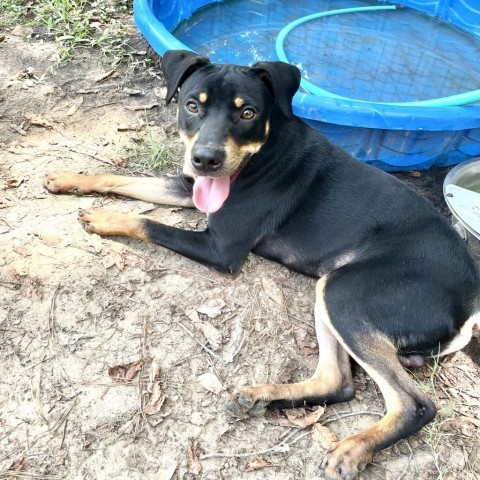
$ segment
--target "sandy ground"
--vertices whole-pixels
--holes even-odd
[[[335,434],[339,439],[370,424],[385,410],[382,398],[370,378],[356,368],[357,397],[352,402],[330,406],[313,414],[329,430],[295,425],[287,419],[312,415],[310,411],[274,412],[266,418],[234,421],[225,414],[224,403],[235,386],[269,382],[288,382],[307,378],[315,368],[317,351],[313,325],[314,281],[252,255],[236,277],[222,276],[163,248],[120,238],[104,239],[84,232],[77,220],[77,209],[103,205],[122,211],[148,212],[171,225],[201,227],[205,219],[197,212],[152,205],[117,197],[51,195],[42,188],[42,176],[53,169],[92,173],[132,171],[125,158],[133,141],[151,133],[177,140],[174,124],[175,106],[165,107],[162,98],[163,79],[159,73],[141,66],[124,65],[102,80],[112,68],[97,50],[83,51],[74,61],[59,67],[57,45],[45,41],[24,39],[7,32],[0,46],[0,368],[0,478],[125,479],[316,479],[324,450]],[[441,410],[438,422],[382,453],[359,477],[365,479],[479,478],[480,394],[479,341],[475,338],[467,349],[440,362],[432,384],[431,365],[414,373]],[[428,173],[401,176],[447,214],[441,195],[441,182],[446,172],[437,170]],[[147,47],[132,28],[133,40],[141,51]],[[51,72],[40,83],[31,74],[40,76],[51,66]]]

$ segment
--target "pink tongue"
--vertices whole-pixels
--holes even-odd
[[[212,178],[202,176],[196,178],[193,189],[193,197],[194,203],[197,209],[205,213],[213,213],[219,210],[225,201],[229,194],[230,188],[230,177]]]

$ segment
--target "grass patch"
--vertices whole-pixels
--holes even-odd
[[[70,60],[74,57],[76,50],[82,47],[97,47],[106,55],[112,57],[112,64],[116,65],[127,57],[131,58],[136,52],[127,45],[126,38],[130,30],[119,18],[120,13],[131,13],[132,5],[131,0],[121,0],[106,2],[102,1],[72,0],[39,0],[35,1],[19,0],[0,0],[0,9],[3,13],[4,22],[14,23],[20,21],[32,27],[38,27],[39,33],[45,36],[55,38],[60,47],[60,56],[62,61]]]
[[[174,142],[165,138],[159,138],[150,130],[144,138],[132,140],[128,161],[129,166],[138,172],[143,173],[158,174],[165,171],[178,157],[178,147]]]
[[[452,400],[447,403],[441,401],[437,394],[436,381],[436,374],[439,369],[439,357],[434,357],[431,365],[426,365],[430,370],[428,377],[421,379],[414,375],[415,380],[420,390],[435,402],[437,408],[437,412],[433,421],[424,427],[426,434],[424,438],[425,443],[429,446],[434,457],[434,463],[438,473],[438,480],[448,477],[449,468],[444,459],[440,458],[439,452],[442,442],[448,447],[448,440],[451,435],[442,428],[446,422],[453,419],[456,415],[455,411],[456,407],[455,402]]]

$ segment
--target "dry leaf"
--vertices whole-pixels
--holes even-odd
[[[211,349],[214,351],[219,350],[222,344],[223,337],[221,332],[214,326],[207,322],[199,322],[199,324],[194,325],[201,330],[210,345]]]
[[[123,245],[112,243],[110,246],[110,250],[108,256],[104,257],[103,262],[104,266],[108,269],[114,265],[121,271],[123,271],[125,267],[125,260],[124,255],[125,249]]]
[[[32,35],[34,29],[25,25],[17,25],[11,32],[12,35],[19,36],[28,36]]]
[[[307,356],[314,355],[318,355],[319,350],[317,344],[313,338],[304,330],[300,328],[294,329],[294,337],[297,345],[303,355]]]
[[[13,77],[11,78],[18,79],[22,79],[32,77],[34,76],[35,70],[33,67],[27,67],[21,70]]]
[[[23,124],[19,126],[12,124],[10,124],[10,127],[16,132],[23,136],[26,136],[27,134],[25,130],[23,128]]]
[[[65,465],[65,462],[68,456],[68,450],[61,450],[57,456],[54,463],[54,466],[61,466]]]
[[[262,282],[263,288],[268,297],[272,299],[276,303],[281,306],[284,304],[284,299],[282,290],[273,280],[268,277],[263,277]]]
[[[73,116],[81,105],[82,105],[84,101],[83,97],[80,97],[77,101],[77,102],[72,104],[67,112],[68,117],[69,116]]]
[[[33,125],[40,126],[46,128],[53,128],[53,125],[47,120],[42,117],[43,116],[32,114],[34,113],[27,113],[23,116]]]
[[[126,383],[135,377],[135,376],[141,369],[144,363],[144,359],[141,359],[136,361],[129,364],[123,365],[119,365],[109,368],[108,373],[112,380],[118,383]]]
[[[158,383],[153,386],[152,390],[152,394],[147,405],[145,406],[144,411],[145,414],[150,415],[158,414],[161,409],[166,398],[166,395],[161,392],[160,386]]]
[[[156,475],[156,480],[171,480],[177,468],[178,464],[176,462],[169,467],[161,471],[158,471]]]
[[[225,302],[221,299],[212,299],[205,304],[197,308],[197,312],[204,314],[213,319],[219,316],[222,312],[222,308],[225,307]]]
[[[7,180],[7,188],[16,188],[22,184],[24,180],[24,178],[15,178]]]
[[[188,438],[187,455],[187,467],[188,471],[196,475],[200,474],[202,470],[202,466],[199,460],[199,457],[201,453],[201,450],[199,446],[198,439],[194,438]]]
[[[210,392],[218,394],[225,389],[217,376],[211,373],[206,373],[199,376],[198,379],[200,385]]]
[[[333,443],[338,442],[338,438],[328,427],[318,424],[314,424],[312,430],[312,437],[313,441],[318,443],[325,449],[329,449]]]
[[[319,406],[316,410],[308,413],[302,416],[297,416],[299,409],[284,410],[289,421],[293,424],[298,426],[303,429],[311,425],[316,423],[321,416],[322,416],[324,412],[324,408]]]
[[[8,470],[9,471],[17,473],[21,471],[25,466],[27,464],[27,460],[25,456],[19,460],[13,463]],[[8,475],[6,480],[13,480],[16,478],[18,478],[17,475]]]
[[[267,467],[274,465],[269,461],[267,460],[262,458],[258,458],[246,464],[241,470],[246,472],[250,472],[258,470]]]

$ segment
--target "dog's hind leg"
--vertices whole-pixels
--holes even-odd
[[[241,389],[233,395],[227,405],[227,409],[233,416],[242,417],[249,415],[256,416],[262,413],[266,407],[273,408],[291,408],[297,406],[336,403],[351,400],[354,395],[354,389],[351,374],[349,355],[338,342],[325,323],[326,312],[323,291],[326,282],[322,278],[317,284],[317,298],[315,308],[315,319],[316,333],[319,345],[319,361],[315,372],[311,378],[301,382],[289,384],[274,384],[253,386]]]
[[[350,289],[346,291],[340,280],[330,291],[328,283],[326,290],[326,303],[328,311],[328,320],[330,329],[340,343],[378,385],[384,398],[386,406],[386,415],[366,430],[348,437],[337,443],[328,451],[322,465],[326,480],[350,479],[354,477],[362,464],[369,462],[374,454],[417,432],[435,417],[436,408],[432,401],[421,392],[399,361],[397,348],[385,332],[378,331],[366,315],[365,305],[354,301],[354,294]]]
[[[192,193],[193,179],[183,175],[169,177],[165,176],[157,177],[133,177],[109,174],[93,175],[87,175],[65,172],[51,172],[44,177],[43,186],[53,193],[73,193],[77,194],[100,193],[104,194],[113,193],[149,202],[174,206],[193,207]]]

